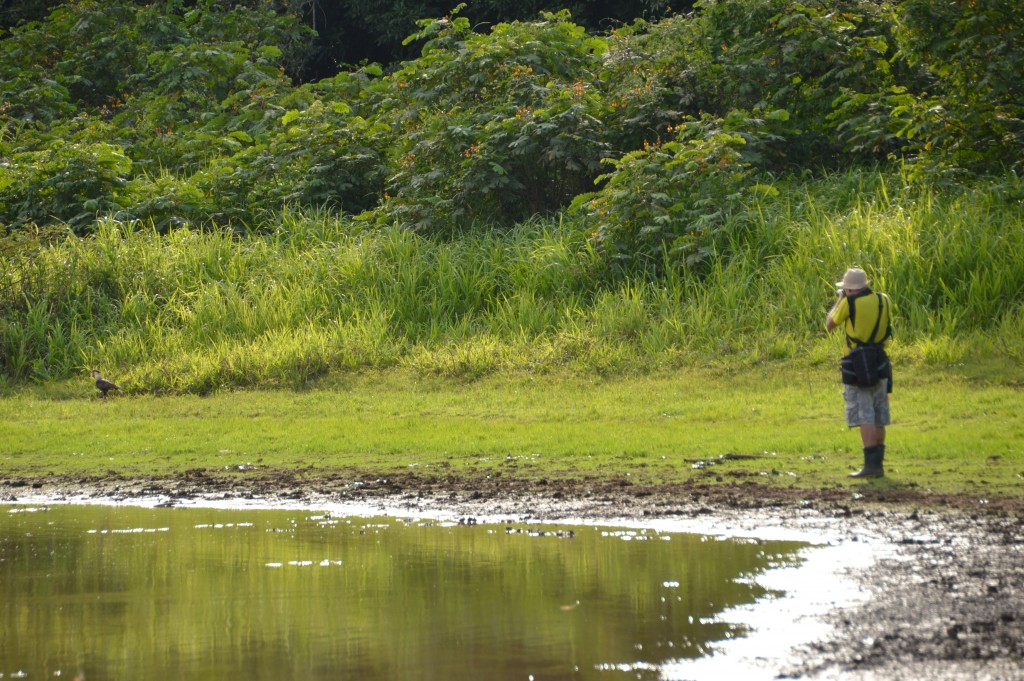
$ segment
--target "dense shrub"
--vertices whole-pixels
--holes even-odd
[[[637,149],[666,135],[668,128],[681,120],[683,116],[698,117],[703,113],[722,114],[719,97],[712,82],[700,80],[707,76],[707,50],[703,49],[698,27],[692,17],[677,16],[655,23],[640,21],[611,32],[598,81],[603,100],[604,111],[603,116],[614,153],[620,154]]]
[[[421,22],[422,30],[413,38],[426,40],[421,59],[409,63],[387,79],[391,88],[381,100],[386,119],[396,134],[391,149],[392,173],[387,185],[388,199],[380,211],[383,221],[397,220],[419,229],[449,228],[462,223],[517,221],[536,213],[557,210],[583,189],[598,172],[600,159],[606,154],[605,128],[600,119],[601,100],[592,87],[605,43],[588,35],[564,13],[545,15],[541,21],[497,25],[487,34],[474,34],[464,16]]]
[[[124,0],[80,0],[58,6],[46,19],[22,24],[0,39],[0,190],[0,221],[15,228],[64,222],[85,234],[103,214],[164,230],[183,224],[257,228],[284,209],[322,209],[359,214],[365,223],[441,232],[517,221],[563,210],[605,173],[596,195],[579,198],[603,252],[617,263],[659,263],[665,252],[693,266],[715,251],[689,233],[711,235],[758,178],[915,158],[918,169],[961,175],[1020,166],[1021,124],[1021,8],[1008,0],[944,3],[933,0],[842,0],[827,4],[764,0],[700,0],[694,13],[663,18],[664,2],[645,2],[650,17],[602,34],[588,33],[568,12],[544,13],[533,19],[475,26],[458,8],[447,17],[420,20],[406,44],[420,46],[420,54],[388,70],[371,63],[301,87],[292,83],[312,47],[313,35],[299,17],[308,7],[300,0],[231,3],[175,0],[146,5]],[[500,14],[503,0],[483,4]],[[395,9],[373,9],[396,20]]]
[[[68,142],[58,139],[37,150],[15,152],[0,169],[0,221],[14,227],[35,224],[65,223],[79,233],[90,232],[97,218],[121,208],[115,200],[116,191],[127,183],[133,163],[118,146],[103,142]]]
[[[216,3],[206,2],[190,8],[177,1],[144,7],[125,1],[84,0],[60,6],[46,21],[21,25],[0,43],[0,91],[4,92],[4,112],[18,118],[5,120],[0,150],[7,162],[0,169],[0,220],[11,226],[68,222],[78,233],[90,232],[97,217],[107,214],[152,218],[161,224],[217,217],[208,200],[210,186],[188,185],[188,177],[272,131],[283,110],[273,102],[292,87],[282,72],[285,64],[300,62],[308,35],[295,18],[243,7],[222,11]]]
[[[611,163],[614,171],[603,177],[605,184],[596,194],[579,196],[574,206],[585,213],[593,229],[593,241],[618,269],[636,269],[660,270],[664,266],[703,271],[712,256],[717,232],[740,218],[750,200],[752,160],[757,158],[759,149],[771,138],[763,120],[753,119],[740,112],[735,112],[725,119],[717,119],[708,115],[699,120],[690,119],[673,129],[673,136],[669,141],[650,144]],[[774,123],[785,121],[789,115],[783,110],[771,115]]]
[[[899,5],[898,31],[904,59],[925,69],[927,80],[908,84],[915,97],[901,109],[902,135],[915,140],[925,157],[946,167],[986,171],[996,168],[1021,168],[1024,157],[1024,83],[1019,76],[1024,58],[1024,4],[1010,0],[976,0],[952,3],[933,0],[903,0]]]
[[[699,79],[714,84],[718,112],[740,109],[755,111],[788,110],[791,116],[783,143],[772,148],[772,164],[783,167],[801,165],[849,165],[849,159],[836,157],[845,141],[838,129],[844,122],[833,115],[837,105],[859,93],[884,91],[891,83],[889,62],[893,56],[892,21],[886,10],[888,4],[867,0],[845,0],[829,3],[797,3],[779,0],[705,0],[698,4],[703,11],[697,22],[708,58],[699,66],[707,71]],[[859,158],[874,156],[875,150],[846,144],[847,151],[867,152]]]

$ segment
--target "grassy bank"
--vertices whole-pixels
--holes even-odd
[[[256,469],[382,476],[403,473],[644,482],[744,482],[812,488],[854,485],[844,475],[860,464],[859,439],[843,425],[835,365],[843,340],[822,330],[834,281],[849,264],[862,264],[897,304],[897,335],[891,349],[898,375],[887,479],[869,486],[983,496],[1022,496],[1024,464],[1020,387],[1024,382],[1024,187],[1012,176],[946,192],[907,184],[897,175],[862,172],[763,188],[760,199],[701,244],[711,255],[696,269],[668,261],[660,277],[614,275],[588,233],[569,215],[529,221],[513,228],[426,238],[401,228],[370,230],[330,215],[288,215],[248,235],[182,230],[167,233],[106,221],[94,236],[19,247],[1,271],[0,478],[63,476],[171,476],[196,468],[243,476]],[[121,395],[99,400],[86,372],[95,366],[124,387]]]
[[[1024,358],[1024,217],[1019,207],[1024,185],[1010,177],[948,192],[906,185],[898,175],[862,171],[812,181],[764,188],[763,197],[700,245],[714,256],[695,269],[669,261],[663,277],[613,276],[591,240],[571,216],[537,219],[508,230],[426,238],[401,228],[368,231],[345,219],[327,215],[284,215],[263,230],[246,235],[180,230],[164,234],[136,225],[105,221],[93,238],[69,238],[17,251],[0,274],[0,387],[68,379],[98,367],[135,394],[208,394],[222,388],[301,386],[363,370],[397,369],[419,375],[465,379],[511,372],[571,372],[607,376],[690,367],[752,367],[766,361],[831,362],[842,347],[822,332],[823,317],[832,301],[832,283],[850,263],[864,266],[898,306],[897,360],[939,367],[962,364],[1017,367]]]
[[[466,382],[428,377],[406,370],[352,374],[335,384],[304,391],[225,391],[207,397],[132,395],[101,400],[83,383],[51,384],[0,398],[0,479],[43,478],[57,473],[74,479],[115,474],[133,478],[173,476],[195,468],[231,477],[286,470],[310,476],[339,473],[357,478],[413,473],[426,476],[501,476],[531,480],[580,480],[670,483],[689,481],[711,484],[754,482],[768,486],[878,488],[993,498],[1024,495],[1024,418],[1019,387],[967,379],[959,372],[909,368],[899,371],[887,460],[890,475],[882,481],[850,482],[844,475],[860,465],[859,435],[843,426],[841,396],[834,369],[798,362],[784,367],[730,371],[686,369],[645,376],[593,380],[567,375],[517,375]]]

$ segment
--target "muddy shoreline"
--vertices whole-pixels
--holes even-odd
[[[824,617],[832,635],[797,649],[797,660],[777,661],[776,678],[835,679],[1024,679],[1024,499],[983,499],[969,496],[943,497],[884,486],[803,490],[746,485],[681,485],[647,486],[621,481],[565,480],[466,479],[405,474],[381,478],[340,473],[253,470],[225,473],[193,470],[171,478],[128,479],[112,472],[107,477],[0,478],[0,502],[158,499],[161,505],[174,506],[198,499],[363,505],[386,513],[443,511],[461,518],[500,517],[526,521],[559,522],[573,519],[641,522],[668,519],[685,522],[694,528],[728,528],[731,532],[764,533],[781,530],[802,532],[832,543],[864,543],[878,549],[879,559],[870,569],[849,572],[866,598],[856,607],[835,609]]]

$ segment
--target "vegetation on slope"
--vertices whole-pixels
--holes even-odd
[[[62,379],[94,365],[124,377],[135,390],[206,392],[222,385],[298,384],[334,371],[407,364],[432,373],[474,375],[503,368],[617,371],[690,362],[745,361],[793,357],[830,358],[838,348],[819,331],[833,279],[850,263],[863,264],[900,304],[900,348],[910,356],[955,363],[971,352],[1020,362],[1024,274],[1020,218],[1022,8],[1004,0],[970,2],[841,0],[826,7],[774,0],[702,0],[693,14],[632,23],[603,36],[585,32],[566,11],[476,30],[460,13],[419,22],[420,56],[397,65],[366,64],[319,81],[295,85],[315,37],[296,16],[236,5],[79,0],[61,5],[43,21],[18,25],[0,40],[0,157],[0,348],[4,382]]]
[[[282,215],[274,226],[240,239],[225,231],[131,229],[114,220],[101,221],[97,234],[85,239],[70,236],[10,258],[5,303],[9,309],[25,306],[21,316],[4,320],[4,374],[14,379],[52,380],[74,375],[83,367],[102,367],[136,390],[163,392],[208,392],[221,386],[302,385],[331,373],[382,367],[411,367],[425,374],[470,377],[503,370],[620,373],[695,364],[746,365],[775,358],[831,363],[841,351],[841,339],[824,337],[823,317],[832,301],[832,283],[849,261],[864,264],[899,303],[898,356],[946,365],[986,356],[1020,363],[1024,356],[1024,314],[1019,297],[1024,287],[1024,227],[1017,199],[1022,186],[1004,180],[954,193],[905,187],[889,175],[856,172],[788,186],[751,204],[752,219],[726,223],[711,243],[707,264],[699,270],[667,268],[661,276],[610,277],[604,259],[579,221],[534,219],[509,230],[483,230],[452,239],[394,227],[371,229],[334,215]]]

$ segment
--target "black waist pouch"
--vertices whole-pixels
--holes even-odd
[[[854,385],[861,387],[871,387],[876,385],[881,378],[889,378],[891,383],[891,366],[888,358],[883,348],[876,345],[865,344],[857,346],[841,359],[840,364],[843,384]]]

